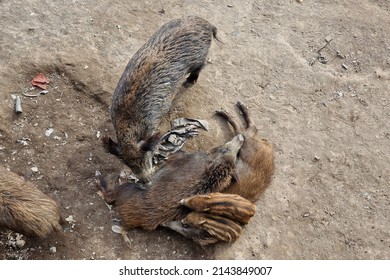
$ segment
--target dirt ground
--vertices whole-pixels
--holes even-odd
[[[0,0],[0,163],[36,184],[38,188],[58,201],[63,216],[68,219],[63,232],[55,234],[44,240],[22,237],[26,244],[15,245],[16,234],[0,229],[0,259],[390,259],[390,123],[390,4],[389,0],[335,1],[240,1],[182,1],[106,1],[78,0],[68,1]],[[257,204],[258,210],[237,242],[203,248],[164,228],[151,232],[136,229],[128,233],[133,248],[127,248],[120,236],[112,231],[112,214],[97,193],[94,180],[95,169],[108,177],[116,176],[127,167],[115,157],[107,154],[101,147],[100,138],[104,133],[114,134],[109,114],[112,93],[127,62],[152,33],[167,21],[184,15],[199,15],[218,27],[218,34],[223,44],[214,42],[210,50],[208,62],[197,83],[178,98],[164,122],[183,116],[208,120],[212,128],[186,143],[186,150],[207,150],[226,141],[229,134],[212,112],[217,109],[235,110],[234,103],[239,100],[246,103],[263,135],[275,146],[277,168],[272,184]],[[43,95],[29,83],[37,73],[44,73],[50,80],[47,94]],[[13,96],[21,96],[23,113],[15,115]]]

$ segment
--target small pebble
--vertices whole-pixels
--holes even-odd
[[[22,239],[22,235],[17,235],[16,240],[16,246],[19,248],[25,247],[24,246],[26,242],[26,241]]]
[[[45,131],[45,136],[49,137],[53,132],[55,130],[52,128],[50,128]]]
[[[69,215],[65,220],[70,223],[75,223],[75,221],[72,215]]]
[[[122,234],[123,230],[123,228],[121,226],[117,225],[113,225],[111,228],[113,232],[120,234]]]

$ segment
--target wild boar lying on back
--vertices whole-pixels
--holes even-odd
[[[230,141],[219,147],[212,150],[208,153],[200,152],[190,153],[178,152],[172,155],[159,170],[155,173],[151,184],[146,187],[136,183],[126,183],[113,187],[109,186],[100,174],[97,186],[103,194],[106,203],[114,205],[117,214],[121,221],[122,227],[126,230],[137,228],[142,228],[148,230],[154,230],[159,226],[174,220],[180,220],[188,213],[188,209],[182,206],[178,203],[181,198],[195,195],[222,191],[231,181],[238,152],[244,140],[243,136],[238,134]]]
[[[241,225],[247,223],[254,213],[255,207],[254,203],[259,199],[261,195],[271,183],[275,167],[274,159],[275,157],[272,144],[262,138],[257,128],[250,118],[248,110],[242,103],[238,102],[237,106],[243,116],[245,123],[243,128],[238,126],[231,117],[230,115],[222,111],[217,111],[217,114],[224,118],[233,128],[235,133],[243,135],[245,139],[238,154],[238,158],[235,165],[235,174],[236,180],[234,181],[220,193],[211,193],[203,195],[197,195],[181,199],[180,204],[193,210],[183,219],[167,223],[166,226],[176,231],[202,245],[212,244],[219,241],[232,242],[236,240],[241,233]]]

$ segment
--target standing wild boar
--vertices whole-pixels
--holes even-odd
[[[217,29],[204,19],[193,16],[188,16],[168,22],[155,32],[151,37],[134,55],[127,65],[113,94],[111,110],[111,119],[116,132],[117,143],[107,136],[103,138],[104,145],[109,152],[120,157],[131,167],[132,171],[140,177],[141,181],[148,182],[153,171],[152,162],[153,151],[160,139],[158,127],[162,118],[169,110],[173,99],[180,85],[189,86],[196,82],[199,74],[205,63],[206,57],[212,38],[216,38]]]

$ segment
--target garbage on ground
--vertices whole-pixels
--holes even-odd
[[[40,73],[32,79],[31,84],[34,86],[42,89],[45,90],[47,89],[47,85],[50,81],[41,73]]]
[[[15,112],[19,114],[22,113],[21,100],[19,96],[16,96],[15,101]]]

